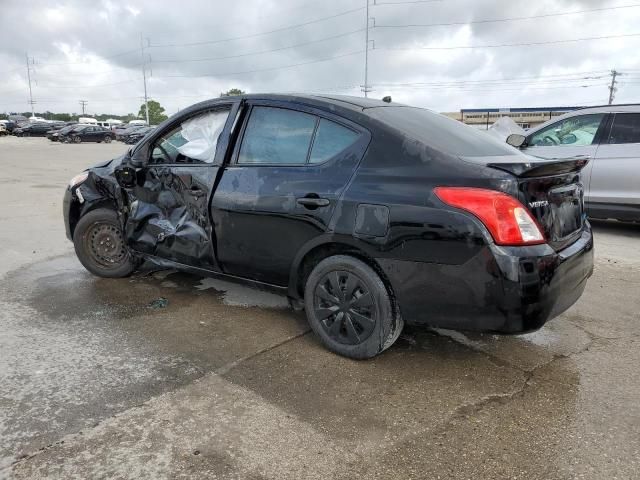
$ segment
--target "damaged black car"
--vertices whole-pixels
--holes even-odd
[[[394,344],[405,324],[504,333],[520,333],[537,329],[578,301],[593,270],[593,237],[585,214],[579,173],[589,159],[542,160],[527,155],[476,130],[428,110],[370,99],[334,96],[245,95],[205,101],[180,112],[149,133],[123,156],[89,169],[72,179],[63,200],[66,230],[84,267],[100,277],[125,277],[145,260],[156,265],[245,282],[287,295],[291,301],[304,306],[310,326],[328,349],[351,358],[370,358]]]

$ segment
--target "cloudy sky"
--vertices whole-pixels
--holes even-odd
[[[26,56],[34,60],[31,71],[36,111],[79,112],[79,99],[88,100],[88,113],[124,114],[138,110],[143,93],[142,62],[150,75],[147,86],[150,98],[157,99],[170,113],[234,87],[250,92],[314,92],[362,95],[360,86],[364,84],[366,0],[140,0],[50,0],[2,1],[0,13],[0,112],[29,110]],[[601,104],[607,102],[611,68],[621,72],[616,102],[640,102],[640,0],[430,0],[369,0],[370,31],[369,76],[372,97],[392,96],[394,100],[442,111],[454,111],[464,108]]]

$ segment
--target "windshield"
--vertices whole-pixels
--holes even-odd
[[[497,156],[514,155],[517,150],[486,133],[429,110],[411,107],[380,107],[366,110],[370,116],[383,122],[399,130],[414,139],[423,142],[430,147],[452,155],[469,157],[476,156]]]

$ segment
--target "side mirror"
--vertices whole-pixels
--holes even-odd
[[[518,134],[511,134],[506,138],[506,143],[514,147],[519,148],[525,143],[526,138],[524,135]]]
[[[128,163],[132,166],[136,168],[140,168],[145,166],[147,162],[147,157],[148,147],[144,146],[143,148],[140,148],[129,158]]]

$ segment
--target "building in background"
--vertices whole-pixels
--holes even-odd
[[[458,112],[444,112],[443,114],[449,117],[479,129],[487,130],[495,121],[502,117],[507,116],[509,117],[522,128],[527,129],[536,126],[553,118],[583,107],[536,107],[532,108],[492,108],[462,109]]]

